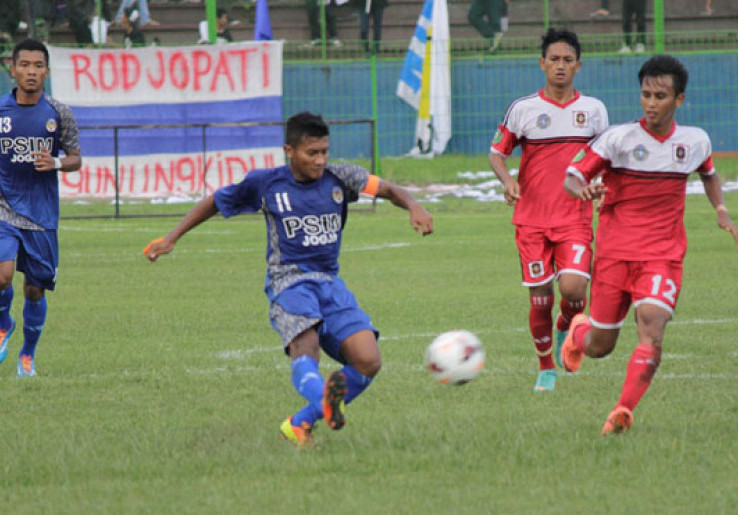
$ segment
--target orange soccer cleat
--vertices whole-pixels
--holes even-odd
[[[623,406],[616,406],[609,415],[607,420],[602,429],[602,435],[606,436],[612,433],[617,434],[623,433],[623,432],[628,430],[632,426],[633,420],[633,415],[631,410]]]
[[[580,313],[573,318],[567,335],[561,348],[561,361],[566,371],[571,372],[576,372],[578,369],[584,356],[584,352],[574,343],[574,336],[576,328],[584,323],[589,324],[589,318],[585,315]]]
[[[324,418],[329,428],[333,430],[339,430],[345,425],[344,410],[344,399],[347,391],[345,375],[339,371],[333,371],[326,381],[324,387],[322,405]]]
[[[301,448],[308,447],[312,445],[314,441],[312,433],[312,427],[305,422],[299,426],[292,425],[291,421],[293,417],[288,417],[280,426],[280,439],[286,440]]]

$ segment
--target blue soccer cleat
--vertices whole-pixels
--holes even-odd
[[[34,357],[27,355],[20,355],[19,358],[17,368],[17,378],[25,378],[37,376],[36,375],[34,360]]]
[[[568,330],[564,331],[560,331],[557,329],[555,329],[555,350],[554,355],[556,364],[559,368],[563,368],[563,363],[561,357],[561,350],[564,342],[568,334]]]
[[[16,324],[14,319],[11,319],[12,324],[10,328],[6,330],[0,329],[0,363],[2,363],[6,357],[8,352],[9,342],[10,338],[15,330]]]
[[[534,391],[538,392],[553,391],[555,388],[555,383],[557,378],[557,374],[555,370],[551,369],[544,370],[539,371],[536,383],[534,387]]]

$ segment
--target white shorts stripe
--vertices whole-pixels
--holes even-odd
[[[557,275],[557,279],[563,274],[570,274],[579,275],[585,277],[589,281],[591,277],[590,274],[576,269],[563,269],[558,271]]]
[[[672,317],[674,314],[674,309],[666,303],[658,299],[652,298],[647,297],[635,302],[633,305],[635,309],[642,304],[649,304],[657,306],[662,308],[668,312]]]
[[[533,283],[534,282],[528,282],[522,281],[522,285],[526,287],[531,287],[540,286],[546,284],[550,282],[554,279],[555,275],[551,273],[551,275],[541,281]]]

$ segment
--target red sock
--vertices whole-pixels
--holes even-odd
[[[578,301],[570,301],[564,298],[562,298],[560,302],[560,314],[557,318],[556,325],[558,331],[568,331],[571,321],[576,314],[583,312],[586,306],[586,298]]]
[[[554,368],[554,363],[551,355],[552,347],[552,309],[554,300],[554,296],[530,296],[529,325],[539,359],[539,366],[541,370]]]
[[[659,365],[661,356],[661,349],[649,343],[641,343],[634,349],[627,367],[625,381],[623,386],[618,404],[627,408],[633,410],[645,393]]]
[[[576,328],[572,334],[573,342],[575,345],[577,347],[586,354],[585,343],[585,338],[591,329],[591,326],[589,322],[583,323],[576,327]]]

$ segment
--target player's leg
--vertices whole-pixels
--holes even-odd
[[[603,428],[603,434],[619,433],[629,428],[633,420],[632,412],[647,390],[660,363],[663,337],[666,325],[673,316],[681,286],[682,266],[681,262],[648,262],[642,264],[639,271],[634,278],[633,295],[636,314],[636,321],[639,341],[631,355],[626,371],[626,375],[619,400]]]
[[[56,231],[39,231],[21,230],[22,242],[22,248],[18,255],[18,270],[24,273],[24,293],[25,301],[23,311],[23,324],[24,344],[20,351],[17,368],[17,376],[22,378],[36,376],[35,359],[35,352],[43,330],[47,316],[47,303],[44,291],[55,289],[58,260],[58,245]]]
[[[562,368],[561,355],[561,348],[569,330],[572,319],[578,314],[585,312],[587,287],[590,278],[592,253],[591,249],[592,231],[591,227],[583,225],[576,227],[556,229],[551,237],[556,239],[554,255],[558,276],[559,290],[561,295],[560,304],[560,312],[556,319],[554,328],[556,345],[554,354],[558,365]]]
[[[567,336],[562,347],[562,363],[567,371],[574,372],[578,369],[584,356],[599,358],[606,356],[614,349],[619,335],[620,329],[624,324],[631,301],[631,296],[627,289],[629,268],[627,264],[611,260],[596,259],[592,278],[590,316],[579,314],[573,317]]]
[[[336,373],[337,386],[332,393],[327,384],[323,402],[323,412],[327,424],[333,429],[340,429],[344,423],[344,405],[353,401],[366,390],[381,367],[381,356],[377,343],[378,333],[367,314],[360,308],[353,294],[346,286],[340,278],[336,278],[329,284],[324,285],[323,303],[324,321],[320,333],[321,348],[331,357],[345,366]],[[344,391],[342,397],[340,389],[343,380]]]
[[[7,355],[9,342],[15,328],[15,321],[12,319],[10,311],[14,295],[14,291],[12,282],[19,245],[18,230],[4,222],[0,222],[0,363],[4,360]]]
[[[516,241],[520,256],[523,280],[523,285],[529,287],[529,327],[539,362],[539,370],[534,388],[536,392],[549,391],[555,388],[556,375],[552,352],[554,289],[553,285],[554,275],[554,244],[548,239],[544,230],[523,226],[517,226],[515,233]]]
[[[47,302],[44,293],[44,289],[29,283],[27,276],[24,282],[24,288],[25,302],[23,310],[23,327],[24,343],[19,354],[17,373],[18,377],[32,377],[36,375],[34,359],[36,348],[43,330],[47,314]]]
[[[321,322],[319,303],[317,299],[315,285],[310,282],[303,282],[289,288],[272,299],[269,316],[272,326],[280,335],[286,352],[291,360],[291,381],[294,388],[308,403],[304,408],[284,421],[280,427],[280,436],[300,446],[309,444],[312,440],[311,430],[315,422],[321,415],[321,405],[324,383],[318,368],[320,353],[319,339],[317,330]]]

